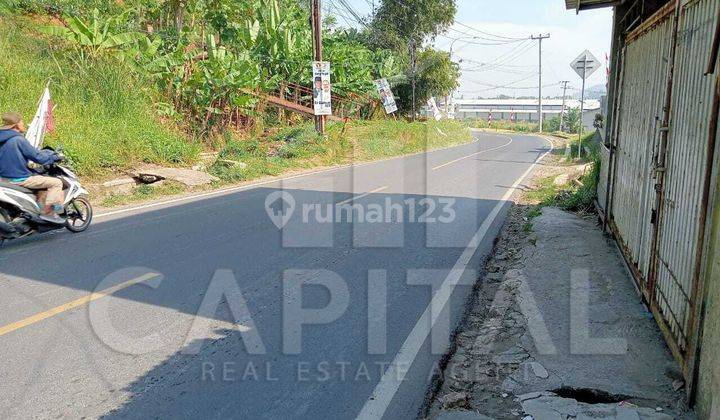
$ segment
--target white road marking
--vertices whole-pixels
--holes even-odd
[[[506,137],[510,140],[508,142],[500,146],[493,148],[474,153],[457,159],[451,161],[437,166],[431,169],[435,170],[439,169],[457,162],[473,156],[492,151],[501,149],[511,144],[514,141],[508,136],[501,136]]]
[[[387,186],[383,186],[357,196],[350,197],[350,198],[340,202],[336,203],[336,206],[339,206],[347,204],[355,200],[358,200],[365,197],[370,195],[387,189],[389,187]]]
[[[432,298],[428,305],[399,350],[376,386],[372,394],[356,418],[362,420],[373,420],[382,418],[404,379],[406,374],[437,321],[437,317],[443,310],[471,259],[505,204],[511,197],[517,188],[544,157],[553,150],[553,145],[546,138],[540,137],[550,143],[550,150],[539,156],[527,170],[507,191],[484,221],[472,238],[437,292]],[[431,307],[437,308],[431,312]]]

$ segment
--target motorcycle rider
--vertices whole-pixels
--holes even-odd
[[[27,162],[31,161],[43,165],[50,164],[62,159],[57,153],[47,150],[40,150],[32,146],[24,136],[26,128],[21,115],[11,112],[2,115],[2,124],[0,128],[0,178],[8,182],[13,183],[36,192],[38,202],[43,211],[41,218],[46,221],[54,223],[65,223],[63,219],[57,214],[62,213],[64,197],[62,181],[58,178],[36,175],[27,167]]]

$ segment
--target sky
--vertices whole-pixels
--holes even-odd
[[[461,61],[462,75],[456,97],[492,97],[502,94],[512,96],[537,96],[538,78],[538,42],[527,40],[531,35],[550,34],[550,38],[543,41],[543,96],[562,96],[562,88],[559,81],[569,80],[568,96],[578,96],[582,81],[569,64],[586,49],[603,62],[610,49],[612,22],[612,8],[584,11],[577,15],[574,10],[566,10],[564,0],[457,0],[458,9],[455,26],[445,34],[438,37],[434,42],[436,48],[449,51],[454,38],[453,61]],[[336,15],[341,26],[357,25],[342,4],[347,2],[361,17],[370,14],[373,0],[323,0],[323,6],[326,11]],[[588,78],[586,85],[590,87],[606,84],[604,66]]]

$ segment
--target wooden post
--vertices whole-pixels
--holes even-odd
[[[313,37],[314,59],[316,61],[323,61],[322,29],[321,8],[321,0],[312,0],[312,8],[311,13]],[[321,116],[315,115],[315,122],[316,130],[320,135],[325,135],[325,116]]]

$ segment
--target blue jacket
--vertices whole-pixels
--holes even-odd
[[[22,179],[34,175],[27,166],[27,161],[32,161],[42,165],[53,163],[57,160],[55,152],[47,150],[40,150],[32,146],[22,134],[15,130],[9,129],[0,129],[0,178],[13,179]]]

